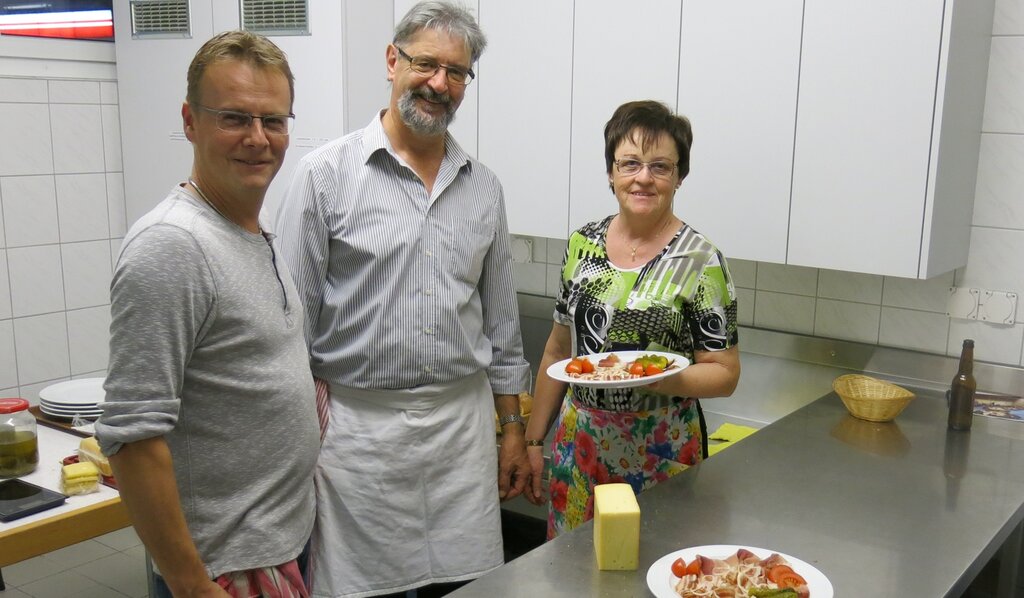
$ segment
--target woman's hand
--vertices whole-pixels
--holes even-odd
[[[527,453],[531,468],[531,477],[529,485],[525,493],[526,500],[535,505],[543,505],[546,501],[542,487],[542,483],[545,467],[542,446],[527,446]]]

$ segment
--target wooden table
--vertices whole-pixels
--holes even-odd
[[[130,526],[129,518],[116,489],[101,485],[98,493],[69,497],[64,505],[6,523],[0,522],[0,567],[5,566],[114,531]],[[40,463],[35,471],[21,478],[36,485],[59,491],[61,461],[64,457],[75,454],[81,438],[70,433],[40,425],[39,430]]]

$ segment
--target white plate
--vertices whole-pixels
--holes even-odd
[[[95,410],[100,409],[99,404],[87,403],[74,404],[58,403],[53,402],[42,399],[39,405],[55,409],[73,410],[88,409]]]
[[[43,412],[51,415],[66,416],[73,416],[79,414],[97,417],[102,413],[102,410],[95,408],[56,408],[41,404],[39,409]]]
[[[94,403],[57,403],[44,400],[40,400],[40,405],[44,405],[52,408],[61,409],[77,410],[80,409],[98,409],[100,404]]]
[[[738,545],[707,545],[678,550],[661,557],[647,571],[647,584],[652,593],[658,598],[680,598],[673,588],[678,578],[671,573],[671,564],[681,557],[689,563],[698,555],[716,559],[723,559],[735,554],[739,548],[745,548],[762,559],[769,557],[773,553],[777,553],[786,560],[795,572],[799,574],[806,580],[811,598],[833,598],[834,592],[831,582],[817,569],[804,561],[777,551]]]
[[[39,398],[52,405],[58,406],[69,406],[88,405],[92,407],[105,401],[105,393],[103,386],[104,378],[85,378],[61,382],[47,387],[39,391]]]
[[[84,413],[56,413],[41,409],[42,413],[48,417],[71,421],[77,417],[90,421],[98,419],[100,415],[99,413],[94,414]]]
[[[622,363],[629,363],[644,355],[654,355],[663,356],[670,360],[676,360],[672,368],[660,374],[629,379],[600,381],[584,380],[572,377],[565,372],[565,367],[572,359],[563,360],[551,365],[547,370],[547,375],[553,379],[575,385],[596,388],[627,388],[647,385],[677,373],[689,365],[689,361],[684,357],[676,354],[653,351],[616,351],[589,355],[585,356],[596,366],[600,360],[614,353],[619,357]]]

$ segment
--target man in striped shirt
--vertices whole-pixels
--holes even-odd
[[[469,156],[447,132],[486,42],[474,18],[464,9],[442,2],[420,2],[401,20],[386,53],[387,78],[393,83],[389,106],[374,117],[367,127],[312,151],[299,164],[278,217],[281,250],[294,276],[306,310],[305,330],[314,375],[329,384],[329,417],[317,472],[318,514],[313,543],[313,596],[386,596],[419,587],[419,597],[441,594],[502,564],[499,499],[519,495],[530,473],[516,394],[529,388],[529,368],[523,356],[502,187],[493,172]],[[500,450],[495,452],[493,419],[495,407],[503,425]]]

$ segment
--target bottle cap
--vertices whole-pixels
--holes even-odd
[[[965,339],[963,342],[963,346],[973,348],[974,346],[974,340],[972,339]]]
[[[30,405],[26,399],[18,398],[0,398],[0,414],[10,414],[28,409]]]

